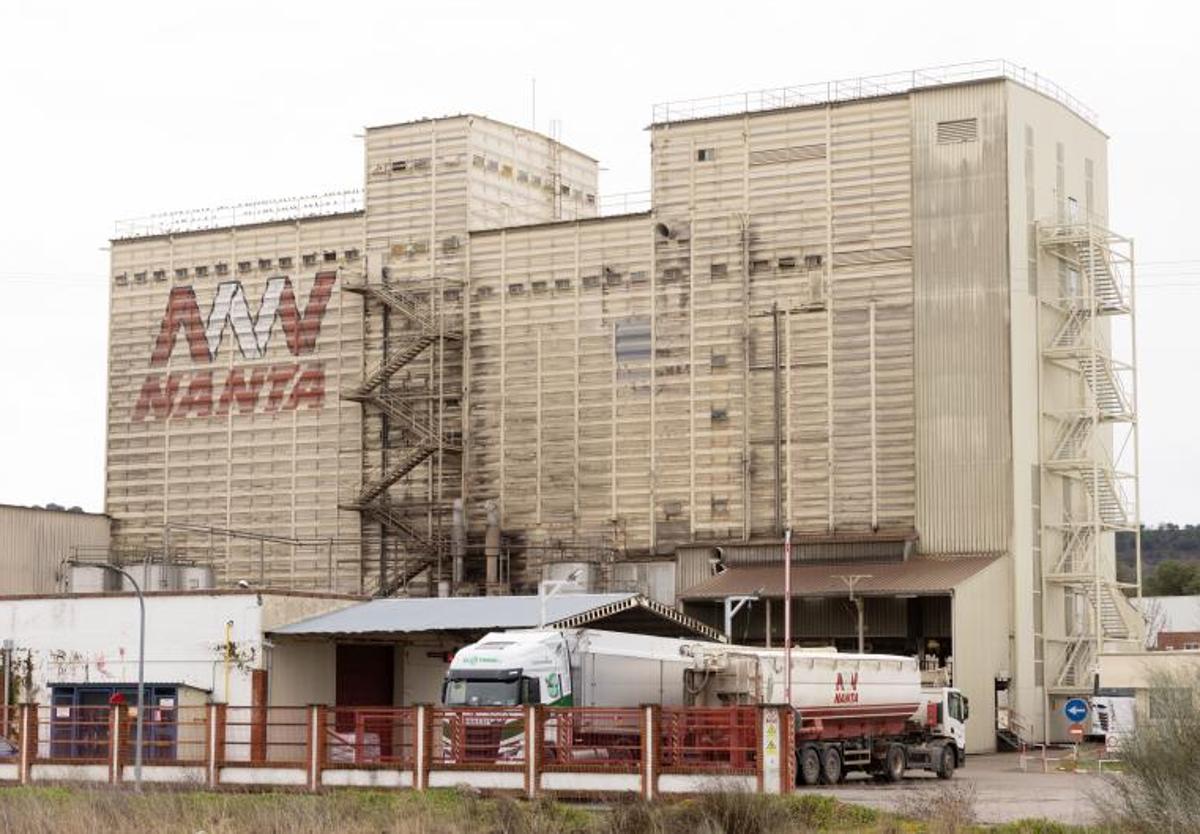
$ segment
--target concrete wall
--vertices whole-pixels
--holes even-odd
[[[0,594],[39,594],[52,593],[60,589],[59,576],[63,561],[79,554],[106,550],[109,544],[111,519],[103,515],[0,505]]]
[[[271,649],[263,639],[264,629],[349,604],[345,599],[226,592],[218,593],[147,594],[146,599],[145,681],[184,685],[207,692],[214,701],[244,706],[251,703],[251,670],[268,668],[269,701],[279,706],[333,701],[332,644],[282,644]],[[138,651],[138,603],[133,594],[0,598],[0,639],[13,639],[20,699],[48,703],[51,683],[136,683]],[[235,657],[226,661],[227,623]]]
[[[970,700],[971,714],[967,729],[968,750],[972,752],[994,751],[996,746],[996,713],[995,678],[1003,673],[1011,673],[1013,631],[1011,621],[1014,559],[1010,556],[999,559],[956,587],[953,600],[954,682]]]
[[[1056,324],[1052,310],[1039,305],[1038,297],[1054,298],[1059,278],[1056,260],[1039,251],[1033,238],[1035,222],[1055,219],[1070,196],[1078,200],[1081,212],[1086,210],[1086,160],[1093,164],[1092,211],[1102,217],[1107,215],[1107,136],[1056,102],[1019,85],[1006,82],[1008,165],[1008,233],[1012,439],[1012,537],[1014,558],[1013,620],[1014,630],[1013,683],[1014,708],[1025,718],[1040,718],[1044,709],[1043,681],[1052,684],[1065,652],[1066,615],[1062,586],[1043,585],[1042,574],[1054,565],[1061,551],[1062,535],[1053,528],[1069,513],[1086,517],[1086,496],[1081,488],[1066,489],[1061,477],[1040,471],[1042,446],[1052,442],[1056,425],[1045,413],[1084,406],[1082,384],[1077,377],[1040,359],[1040,347],[1048,341]],[[1043,658],[1042,633],[1049,639]],[[1041,737],[1041,721],[1032,722]]]
[[[346,273],[362,266],[362,214],[346,215],[114,241],[111,257],[105,510],[114,518],[114,541],[123,548],[163,549],[162,525],[171,522],[297,538],[357,538],[358,515],[338,509],[339,491],[353,489],[359,478],[360,407],[342,400],[339,393],[361,377],[361,302],[342,290]],[[187,557],[212,559],[222,582],[259,578],[259,543],[178,532],[170,540],[174,552]],[[300,554],[268,544],[262,549],[272,584],[311,587],[327,577],[326,554]],[[268,320],[259,316],[270,285],[280,303]],[[358,589],[357,575],[347,577],[347,590]]]

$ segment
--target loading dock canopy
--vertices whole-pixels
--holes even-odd
[[[839,576],[856,574],[863,576],[855,585],[855,594],[862,596],[927,595],[948,594],[958,585],[992,564],[999,555],[942,557],[920,556],[904,561],[879,562],[853,561],[815,564],[792,562],[792,597],[812,597],[847,596],[847,585]],[[681,594],[683,600],[720,600],[726,597],[757,594],[769,598],[782,598],[784,591],[784,570],[780,564],[732,567]]]
[[[399,635],[421,633],[482,634],[492,630],[537,628],[540,618],[540,602],[537,596],[495,596],[491,597],[407,598],[378,599],[274,629],[272,635],[294,637],[357,637],[394,638]],[[718,631],[672,608],[635,593],[614,594],[560,594],[546,600],[547,627],[558,628],[588,627],[661,636],[724,640]]]

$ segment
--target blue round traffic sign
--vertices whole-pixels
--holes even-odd
[[[1082,721],[1087,717],[1089,708],[1087,703],[1084,699],[1074,698],[1068,701],[1064,706],[1063,711],[1065,715],[1070,721],[1078,723]]]

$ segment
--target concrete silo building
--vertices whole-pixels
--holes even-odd
[[[864,638],[873,650],[918,654],[972,697],[972,748],[994,747],[998,734],[1063,737],[1062,700],[1087,691],[1101,650],[1138,640],[1138,622],[1115,577],[1114,533],[1137,529],[1135,389],[1128,323],[1133,313],[1131,244],[1108,229],[1107,140],[1091,113],[1057,87],[1004,63],[801,87],[656,108],[651,128],[652,186],[647,210],[609,215],[597,191],[597,162],[551,138],[478,116],[456,116],[367,129],[363,195],[172,219],[126,230],[113,244],[107,508],[119,546],[213,565],[221,580],[378,593],[501,593],[572,573],[595,590],[632,585],[719,625],[728,599],[755,597],[731,620],[736,640],[781,641],[783,534],[792,531],[795,639],[854,647],[857,617],[848,590],[863,600]]]

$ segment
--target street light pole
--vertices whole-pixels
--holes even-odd
[[[137,596],[139,605],[139,642],[137,684],[135,744],[135,789],[140,792],[142,788],[142,780],[144,724],[144,653],[146,626],[144,595],[140,585],[130,573],[114,565],[103,563],[88,563],[117,573],[129,580]],[[68,564],[78,564],[76,561]]]

